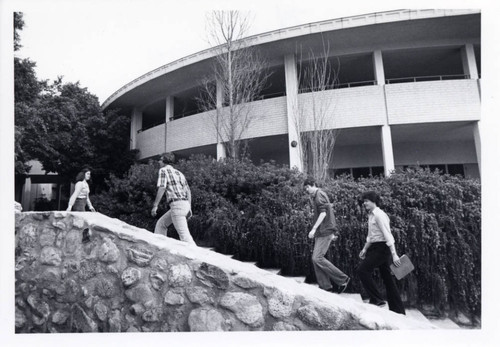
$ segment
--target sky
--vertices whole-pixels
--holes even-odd
[[[21,32],[22,49],[16,53],[19,57],[32,59],[37,65],[36,71],[39,79],[53,80],[62,75],[65,82],[78,82],[103,103],[113,93],[132,80],[161,66],[209,47],[205,35],[205,17],[207,12],[216,9],[236,9],[249,12],[252,22],[250,34],[257,34],[281,28],[347,16],[406,8],[481,8],[483,29],[482,76],[482,140],[483,153],[482,168],[483,200],[484,230],[499,223],[493,218],[500,207],[497,196],[499,164],[498,160],[500,117],[498,101],[500,78],[497,60],[491,58],[500,56],[498,38],[500,33],[496,24],[500,14],[494,1],[372,1],[341,1],[329,0],[176,0],[0,0],[0,98],[1,180],[3,187],[0,212],[12,211],[13,183],[13,120],[12,11],[24,12],[25,27]],[[0,331],[13,330],[13,271],[10,271],[6,281],[3,272],[0,284],[1,305],[0,310]],[[262,345],[272,342],[274,346],[311,345],[327,341],[332,345],[334,340],[328,335],[288,335],[284,341],[280,335],[270,334],[252,345]],[[495,248],[487,245],[499,245],[498,230],[483,234],[483,259],[496,257],[495,263],[499,261]],[[13,213],[0,215],[5,225],[1,244],[14,245],[13,235],[7,232],[13,230]],[[137,336],[121,334],[106,339],[107,345],[127,345],[130,341],[137,345]],[[0,251],[2,269],[13,269],[13,254],[10,247],[7,252]],[[482,335],[468,335],[461,345],[489,345]],[[36,341],[18,338],[15,344],[21,346],[25,342],[54,346],[54,341],[34,336]],[[204,346],[222,346],[221,335],[205,335]],[[500,320],[492,326],[486,320],[482,330],[487,335],[493,331],[500,332]],[[442,335],[425,333],[430,336],[429,345],[446,345]],[[338,345],[349,345],[348,334],[334,336]],[[410,342],[413,336],[417,347],[421,336],[404,332],[403,341]],[[182,335],[177,335],[173,346],[189,345]],[[485,291],[484,302],[496,298],[498,291]],[[498,268],[484,261],[483,273],[489,269],[498,273]],[[488,277],[484,277],[485,290],[492,284]],[[76,342],[88,342],[88,336],[80,336]],[[237,345],[248,345],[256,339],[251,338]],[[370,345],[370,339],[365,339],[356,345]],[[10,300],[3,300],[6,295]]]
[[[37,63],[36,73],[39,79],[55,80],[60,75],[67,82],[78,82],[98,97],[101,103],[114,92],[127,83],[155,68],[210,47],[205,34],[206,15],[213,9],[232,8],[227,3],[239,4],[241,10],[246,12],[250,19],[250,35],[302,24],[353,15],[399,8],[387,6],[369,7],[340,7],[333,2],[313,1],[319,6],[313,6],[297,1],[267,1],[253,0],[250,6],[241,1],[226,2],[222,1],[169,1],[93,0],[63,1],[51,0],[21,1],[16,9],[24,13],[25,28],[20,32],[22,48],[16,55],[23,58],[28,57]]]

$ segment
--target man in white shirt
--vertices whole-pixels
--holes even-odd
[[[390,310],[401,314],[405,314],[405,310],[397,287],[392,277],[390,266],[391,262],[398,266],[402,265],[395,248],[395,241],[390,229],[390,220],[386,213],[378,207],[380,198],[376,192],[372,191],[368,191],[362,195],[363,203],[366,209],[369,213],[368,218],[368,233],[365,244],[359,255],[362,260],[358,267],[357,272],[360,278],[364,288],[370,298],[370,303],[379,306],[386,305],[372,277],[374,269],[378,267],[383,281],[386,288],[387,298]]]

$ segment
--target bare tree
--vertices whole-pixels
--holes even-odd
[[[266,61],[254,48],[244,42],[243,38],[248,34],[249,26],[248,16],[244,16],[238,11],[214,11],[207,18],[207,33],[210,45],[214,47],[216,54],[211,74],[202,81],[202,91],[198,101],[201,109],[205,111],[216,110],[213,121],[217,134],[217,142],[224,142],[228,156],[236,159],[241,157],[242,139],[246,131],[257,116],[251,113],[251,107],[248,103],[257,99],[265,86],[268,77]]]
[[[338,87],[338,76],[340,65],[339,61],[330,57],[329,43],[323,42],[323,52],[316,54],[311,49],[305,59],[302,55],[302,49],[299,53],[298,66],[299,93],[307,93],[307,103],[302,97],[296,106],[294,121],[298,134],[303,171],[320,181],[327,179],[329,166],[333,159],[335,143],[341,129],[334,129],[335,118],[336,99],[325,95],[325,91]]]

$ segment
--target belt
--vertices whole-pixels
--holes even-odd
[[[175,198],[171,199],[169,203],[175,202],[178,201],[188,201],[188,199],[180,198]]]

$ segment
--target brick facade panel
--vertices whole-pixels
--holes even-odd
[[[480,99],[478,87],[476,80],[452,80],[450,81],[436,81],[409,83],[386,85],[386,93],[389,124],[397,124],[420,123],[436,122],[480,120]]]
[[[155,127],[148,129],[137,134],[137,147],[140,151],[139,158],[141,159],[146,158],[162,153],[164,150],[165,126],[164,123]]]
[[[299,94],[299,111],[305,118],[305,125],[304,130],[312,130],[319,127],[313,125],[313,106],[317,109],[326,109],[326,111],[317,111],[318,115],[326,115],[325,122],[323,128],[343,128],[381,125],[385,123],[386,114],[383,93],[383,88],[380,86],[369,86],[365,87],[361,87],[342,89],[330,90],[322,92]]]
[[[216,135],[215,126],[212,120],[215,111],[210,111],[208,112],[202,113],[171,121],[167,125],[167,151],[173,151],[188,148],[201,146],[216,143]]]

